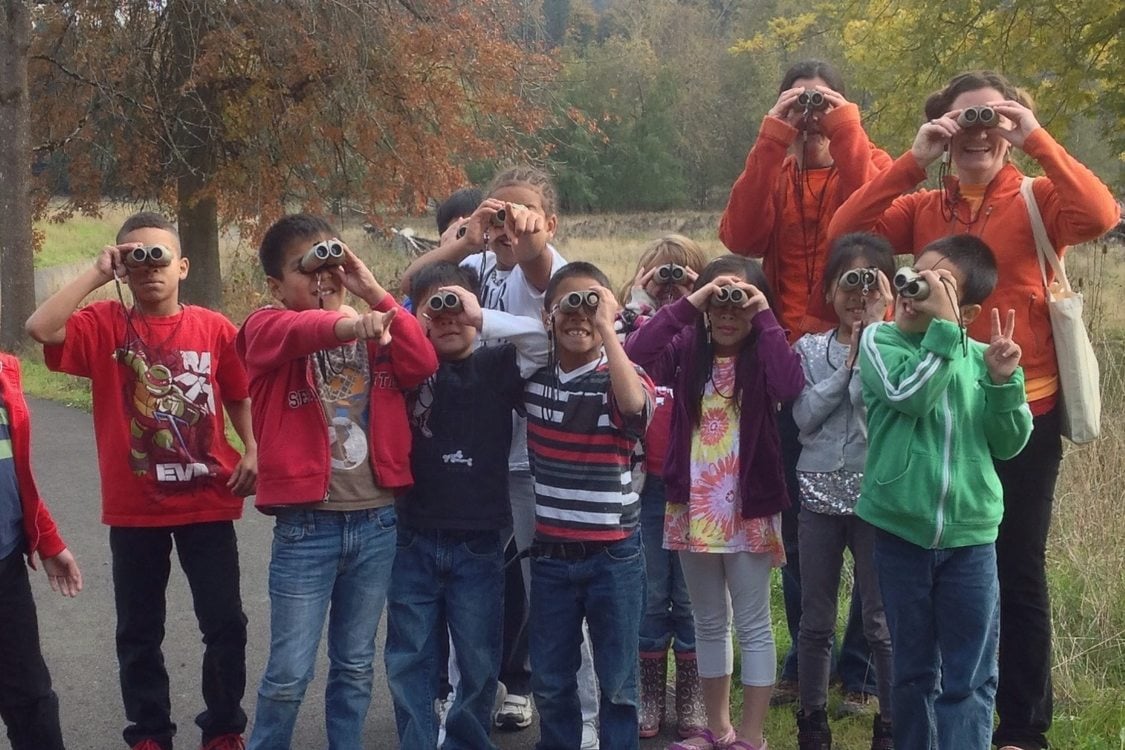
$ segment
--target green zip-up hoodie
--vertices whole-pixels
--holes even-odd
[[[991,459],[1009,459],[1023,450],[1032,430],[1032,416],[1025,397],[1023,368],[1018,368],[1006,384],[992,385],[983,356],[986,346],[970,339],[964,347],[962,330],[950,321],[933,319],[924,335],[905,333],[892,323],[869,325],[861,338],[860,365],[868,425],[868,452],[856,514],[871,524],[923,548],[954,548],[995,542],[1003,511],[1002,488]]]

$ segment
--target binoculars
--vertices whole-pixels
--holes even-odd
[[[840,289],[850,291],[861,287],[865,295],[878,284],[878,277],[876,269],[872,268],[850,269],[842,275],[838,283]]]
[[[123,261],[127,268],[138,268],[143,266],[162,267],[170,265],[172,258],[172,253],[169,248],[162,245],[153,245],[134,248],[123,254]]]
[[[747,293],[742,289],[732,285],[728,285],[719,288],[717,292],[711,296],[711,306],[726,307],[741,306],[748,298]]]
[[[564,312],[574,312],[583,307],[594,310],[599,306],[600,298],[597,292],[591,290],[582,292],[577,291],[568,293],[558,302],[558,308]]]
[[[966,107],[958,117],[957,124],[964,128],[977,127],[992,127],[998,124],[999,116],[997,112],[991,107],[983,105]]]
[[[490,219],[491,225],[497,227],[503,227],[506,221],[506,209],[500,209],[494,213]]]
[[[460,297],[452,292],[440,292],[430,296],[426,303],[427,309],[432,313],[448,313],[453,314],[461,311],[462,307],[462,303]]]
[[[805,109],[806,113],[819,110],[825,110],[829,104],[822,93],[814,89],[807,88],[797,96],[797,104]]]
[[[683,282],[686,276],[685,267],[672,263],[658,267],[653,277],[654,280],[660,284],[679,284]]]
[[[301,257],[298,267],[301,272],[310,273],[317,271],[327,266],[342,266],[344,261],[344,246],[338,239],[327,240],[316,244]]]
[[[929,283],[916,271],[911,268],[902,268],[897,271],[893,280],[893,285],[898,295],[905,298],[921,301],[927,298],[931,292]]]

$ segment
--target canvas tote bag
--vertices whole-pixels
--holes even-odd
[[[1032,190],[1033,178],[1025,176],[1021,186],[1021,192],[1026,204],[1036,243],[1038,258],[1044,284],[1058,365],[1062,434],[1076,444],[1091,442],[1099,436],[1101,411],[1100,369],[1083,320],[1083,295],[1072,288],[1066,273],[1064,264],[1051,244]],[[1046,269],[1049,264],[1054,273],[1054,282],[1048,284]]]

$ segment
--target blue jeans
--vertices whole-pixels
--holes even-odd
[[[540,718],[540,738],[536,750],[573,750],[581,745],[582,714],[577,689],[577,673],[581,664],[582,620],[586,618],[592,646],[595,672],[599,686],[600,747],[616,750],[634,750],[639,747],[638,698],[639,629],[644,603],[644,566],[640,533],[635,534],[583,559],[567,560],[541,556],[532,556],[529,647],[532,667],[532,687]]]
[[[327,617],[329,670],[324,702],[329,750],[350,750],[363,746],[362,732],[370,700],[374,673],[375,635],[385,601],[395,551],[396,518],[393,506],[348,512],[293,509],[281,510],[276,518],[269,573],[271,609],[271,642],[267,666],[261,682],[253,731],[248,747],[252,750],[287,750],[290,746],[297,714],[308,683],[312,679],[321,634]]]
[[[455,700],[447,715],[444,750],[495,748],[489,738],[501,654],[504,584],[502,531],[457,532],[399,527],[396,555],[388,595],[388,621],[385,654],[387,677],[394,704],[400,747],[405,748],[435,748],[439,729],[434,708],[442,662],[442,646],[447,630],[453,642],[460,674]]]
[[[640,627],[640,652],[665,652],[671,642],[676,653],[695,652],[695,632],[691,604],[677,552],[663,548],[663,531],[665,512],[665,495],[664,482],[660,477],[648,474],[641,495],[640,529],[643,543],[646,579],[646,607]]]
[[[895,747],[923,750],[931,749],[986,750],[991,746],[994,705],[998,674],[999,596],[995,548],[993,544],[938,550],[923,549],[889,533],[878,531],[875,546],[875,561],[892,641],[894,664],[893,687],[893,722]]]

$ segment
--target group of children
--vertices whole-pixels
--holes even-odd
[[[288,749],[327,620],[326,732],[330,749],[360,748],[375,672],[375,635],[384,605],[388,614],[385,666],[403,748],[488,748],[509,631],[506,576],[528,559],[526,645],[542,750],[625,749],[659,732],[665,700],[641,690],[650,681],[664,688],[670,644],[676,654],[678,750],[761,750],[777,665],[769,606],[770,572],[787,561],[782,515],[798,491],[803,614],[800,619],[798,737],[802,750],[832,746],[825,709],[843,548],[851,549],[879,691],[871,748],[985,748],[991,743],[1000,601],[994,545],[1005,499],[993,462],[1020,454],[1032,431],[1013,310],[981,307],[998,282],[995,254],[977,235],[956,233],[916,247],[911,273],[896,272],[890,243],[874,234],[842,234],[824,258],[817,289],[827,328],[789,342],[767,268],[738,254],[709,261],[687,237],[665,236],[644,254],[620,306],[604,273],[589,262],[565,263],[550,244],[557,226],[554,189],[538,169],[501,172],[478,207],[451,221],[440,247],[404,275],[413,311],[403,308],[323,218],[288,215],[268,228],[258,252],[274,303],[251,314],[239,330],[218,313],[178,302],[178,284],[189,271],[173,224],[150,212],[131,217],[89,270],[46,301],[26,323],[52,368],[92,379],[104,521],[110,528],[125,743],[137,750],[170,750],[175,731],[161,647],[172,543],[188,579],[205,646],[201,727],[203,750]],[[55,698],[41,657],[22,555],[38,553],[54,585],[73,596],[82,578],[33,488],[28,459],[27,419],[15,359],[0,359],[3,492],[0,496],[3,599],[20,612],[20,692],[3,692],[4,716],[15,749],[62,747]],[[246,623],[241,604],[234,525],[247,494],[276,521],[269,567],[270,647],[248,744],[243,743]],[[741,654],[742,718],[731,720],[732,622]],[[801,445],[794,480],[787,477],[783,420],[794,421]],[[81,304],[95,287],[125,281],[134,299]],[[448,643],[453,698],[442,718],[435,711]],[[824,126],[848,129],[852,108],[840,95]],[[227,413],[245,448],[240,456],[223,435]],[[970,340],[965,327],[987,320],[986,342]],[[505,555],[513,535],[520,555]]]

